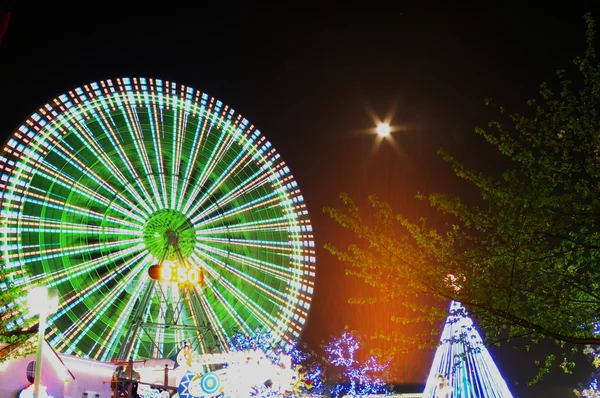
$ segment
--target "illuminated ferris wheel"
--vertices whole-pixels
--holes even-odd
[[[35,111],[9,138],[0,156],[0,227],[1,265],[9,273],[9,287],[24,293],[35,283],[58,289],[59,309],[48,318],[47,340],[60,352],[102,360],[171,356],[185,342],[193,342],[200,353],[227,350],[227,339],[235,333],[265,329],[289,344],[298,337],[307,316],[314,287],[315,259],[312,229],[302,195],[285,162],[257,128],[225,104],[193,88],[158,79],[125,78],[92,83],[68,92]],[[14,330],[27,321],[28,315],[17,312],[7,327]]]

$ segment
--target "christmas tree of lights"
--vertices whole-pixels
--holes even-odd
[[[424,398],[512,398],[512,394],[490,355],[466,310],[459,302],[453,301],[450,305],[449,312],[427,381],[423,395]]]

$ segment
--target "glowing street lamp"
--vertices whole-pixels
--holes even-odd
[[[39,319],[38,342],[36,356],[36,362],[34,380],[34,385],[33,398],[39,398],[39,389],[41,377],[42,359],[44,336],[46,325],[46,319],[47,315],[55,311],[58,307],[58,294],[57,289],[49,289],[45,286],[38,286],[30,289],[28,296],[28,304],[31,312],[35,314],[39,314]]]
[[[387,123],[379,123],[377,126],[377,134],[382,137],[385,137],[389,135],[390,133],[390,125]]]

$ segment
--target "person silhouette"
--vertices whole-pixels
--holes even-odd
[[[450,381],[441,374],[438,374],[437,379],[438,379],[435,398],[451,398],[453,389],[451,385]]]

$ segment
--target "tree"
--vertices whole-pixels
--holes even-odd
[[[360,339],[355,332],[344,331],[340,337],[333,337],[328,343],[323,345],[325,357],[320,357],[303,342],[298,340],[294,345],[285,344],[275,339],[271,332],[258,329],[250,334],[236,333],[229,339],[228,344],[231,351],[243,351],[260,349],[271,363],[275,364],[279,363],[281,354],[288,355],[292,361],[292,366],[299,369],[302,379],[298,386],[297,392],[303,396],[328,396],[339,397],[347,395],[354,397],[358,397],[387,392],[389,388],[383,379],[384,373],[387,368],[388,364],[382,364],[377,356],[372,356],[362,363],[354,357],[360,348]],[[259,390],[256,395],[265,396],[270,396],[269,385]]]
[[[600,398],[600,387],[599,383],[600,379],[600,347],[597,346],[593,347],[587,346],[584,352],[590,356],[592,364],[594,370],[590,376],[589,380],[584,384],[580,383],[579,390],[574,390],[574,392],[577,397],[588,398]]]
[[[335,397],[349,396],[354,397],[364,397],[373,394],[380,394],[389,392],[389,388],[383,379],[383,375],[388,365],[380,363],[378,356],[370,356],[364,363],[360,363],[355,357],[356,353],[360,348],[360,340],[356,334],[348,331],[344,331],[340,338],[334,338],[326,345],[325,349],[327,356],[327,363],[335,368],[340,370],[338,374],[340,376],[337,383],[331,383],[329,390],[330,394]]]
[[[458,177],[473,185],[481,195],[474,203],[465,197],[438,193],[417,196],[431,205],[432,210],[443,216],[447,223],[443,226],[434,226],[424,218],[417,221],[393,212],[391,206],[374,196],[370,197],[372,223],[365,222],[365,216],[348,195],[342,193],[343,208],[324,208],[330,217],[355,234],[362,242],[341,250],[328,243],[327,249],[348,265],[347,273],[360,278],[383,293],[385,300],[398,300],[409,310],[394,317],[398,322],[426,322],[437,326],[430,329],[434,335],[446,313],[440,302],[455,300],[462,303],[486,333],[487,342],[498,342],[519,337],[534,342],[551,338],[568,353],[568,349],[600,344],[600,336],[595,329],[600,313],[600,71],[594,50],[595,25],[590,14],[586,14],[587,44],[585,55],[574,59],[574,77],[564,69],[557,72],[558,85],[542,84],[538,99],[528,101],[525,113],[515,113],[498,106],[500,120],[490,122],[487,128],[475,128],[476,132],[495,148],[508,165],[501,175],[496,176],[471,169],[444,151],[439,151]],[[391,338],[427,345],[436,341],[428,335],[410,336],[398,334]],[[567,371],[573,364],[566,354],[561,364]]]
[[[260,328],[249,334],[239,332],[233,335],[228,341],[228,346],[230,350],[234,352],[250,350],[260,350],[264,353],[267,360],[274,365],[279,365],[281,359],[281,355],[287,355],[291,360],[292,368],[298,371],[299,378],[291,393],[293,397],[302,394],[321,395],[325,393],[325,387],[322,380],[323,374],[320,361],[316,354],[302,341],[298,341],[291,345],[276,339],[270,331],[265,331]],[[268,396],[281,394],[279,391],[274,391],[268,384],[259,386],[260,390],[255,391],[255,396]]]
[[[14,358],[26,356],[34,352],[36,348],[36,341],[35,337],[38,331],[34,330],[35,323],[33,318],[26,319],[23,315],[20,307],[23,303],[24,290],[14,286],[11,273],[5,270],[3,264],[0,264],[0,362],[6,361]]]

